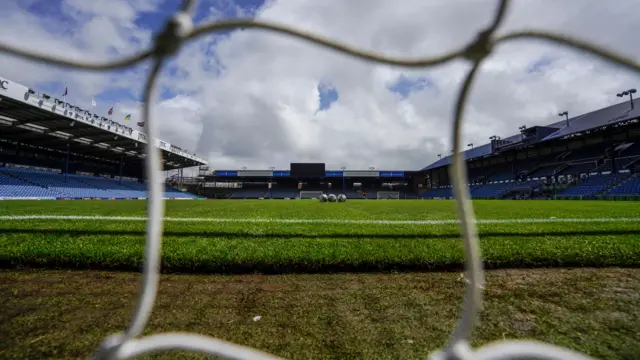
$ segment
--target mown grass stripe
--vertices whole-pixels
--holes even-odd
[[[386,220],[364,219],[293,219],[271,218],[199,218],[177,217],[165,217],[163,221],[172,222],[202,222],[235,223],[256,223],[309,224],[315,223],[328,224],[366,224],[391,225],[395,224],[400,225],[442,225],[459,223],[459,220],[455,219],[421,220]],[[540,218],[498,219],[476,219],[475,222],[479,224],[553,223],[600,223],[623,222],[640,222],[640,218],[617,217],[599,218]],[[19,215],[17,216],[0,216],[0,221],[45,220],[65,220],[136,221],[146,221],[148,217],[120,216],[86,216],[64,215]]]

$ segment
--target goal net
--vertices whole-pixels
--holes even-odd
[[[317,199],[324,193],[321,191],[300,191],[299,196],[300,199]]]
[[[396,199],[396,200],[400,198],[400,193],[396,191],[378,191],[377,194],[377,199]]]
[[[163,30],[154,36],[153,47],[130,57],[108,62],[89,62],[70,57],[52,56],[41,51],[24,50],[0,43],[0,52],[43,63],[61,65],[65,67],[99,70],[110,70],[124,68],[148,60],[152,60],[143,95],[142,122],[146,134],[140,133],[146,141],[144,162],[146,172],[149,176],[148,186],[147,226],[141,284],[131,322],[124,331],[105,338],[92,358],[121,360],[168,350],[190,350],[227,359],[259,360],[271,360],[276,358],[263,352],[210,337],[188,333],[148,334],[147,324],[155,303],[160,276],[163,227],[165,208],[163,193],[161,146],[157,144],[158,119],[151,115],[151,105],[157,96],[154,92],[161,68],[169,56],[175,56],[185,41],[217,31],[245,28],[256,28],[303,40],[354,57],[380,64],[418,68],[425,68],[464,59],[471,63],[464,79],[460,81],[460,88],[454,108],[451,164],[449,172],[453,185],[453,196],[457,203],[466,263],[464,278],[467,285],[460,319],[449,340],[441,349],[429,355],[430,359],[456,359],[477,360],[529,358],[544,359],[590,359],[586,355],[545,343],[530,341],[498,341],[477,349],[471,347],[472,334],[481,310],[485,285],[482,257],[479,248],[478,234],[470,193],[462,139],[464,108],[482,62],[493,53],[494,46],[519,39],[541,39],[596,56],[613,64],[640,74],[640,64],[637,59],[623,56],[601,48],[589,41],[566,37],[551,31],[526,30],[517,32],[503,31],[496,35],[496,30],[503,24],[510,0],[497,1],[490,25],[482,30],[464,46],[429,58],[405,58],[384,56],[292,28],[255,19],[242,19],[192,23],[198,0],[182,0],[180,8],[163,26]],[[300,198],[318,198],[322,191],[300,191]],[[377,198],[399,198],[399,192],[383,192],[377,193]]]

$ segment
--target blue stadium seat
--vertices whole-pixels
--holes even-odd
[[[11,198],[29,197],[40,198],[55,198],[60,197],[73,198],[147,198],[147,192],[146,185],[133,180],[121,180],[79,175],[68,175],[14,168],[3,168],[0,172],[0,197]],[[198,198],[192,194],[183,192],[167,185],[165,187],[164,198]]]
[[[343,193],[348,197],[346,198],[355,199],[362,199],[362,193],[354,190],[348,190]]]
[[[239,189],[235,191],[234,192],[231,196],[232,199],[257,199],[261,197],[266,197],[268,193],[268,190],[264,189]]]
[[[614,187],[608,191],[607,195],[618,196],[622,196],[635,195],[640,196],[640,174],[634,174],[624,181]]]
[[[298,190],[296,189],[271,189],[271,190],[268,197],[270,198],[277,199],[292,198],[296,198],[298,195]]]
[[[446,198],[453,197],[452,191],[452,187],[444,187],[442,188],[434,188],[427,190],[421,194],[420,193],[420,197],[425,198]]]
[[[5,198],[55,198],[60,196],[60,194],[56,192],[34,184],[30,183],[11,175],[11,172],[3,172],[4,170],[0,172],[0,197]]]
[[[558,195],[565,196],[594,196],[603,193],[616,184],[622,181],[630,175],[626,174],[608,174],[606,175],[592,175],[581,180],[576,184],[569,187]]]

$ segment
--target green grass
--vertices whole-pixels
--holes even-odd
[[[163,246],[162,268],[164,272],[264,273],[413,270],[460,270],[464,263],[458,225],[392,224],[252,223],[166,222]],[[640,265],[640,222],[601,222],[597,223],[521,223],[479,224],[483,257],[487,268],[559,267],[584,266],[598,267],[613,266],[636,267]],[[145,222],[102,220],[68,220],[0,220],[0,266],[4,268],[31,267],[85,269],[139,270],[143,260]],[[166,217],[260,219],[441,220],[456,218],[454,201],[349,201],[343,204],[324,204],[314,201],[167,201]],[[584,218],[640,217],[640,205],[632,202],[574,201],[475,201],[477,219]],[[2,201],[0,205],[0,215],[74,215],[145,216],[146,201]]]
[[[187,331],[210,335],[264,350],[286,358],[317,359],[420,359],[444,344],[459,315],[464,285],[456,273],[391,273],[258,276],[254,275],[207,276],[197,275],[163,275],[157,301],[146,334],[168,331]],[[640,250],[640,224],[632,222],[524,223],[479,224],[484,262],[489,268],[594,266],[610,268],[496,270],[487,272],[486,303],[473,338],[475,346],[506,338],[531,338],[575,349],[597,358],[628,360],[636,358],[639,336]],[[0,341],[0,359],[83,359],[92,353],[106,336],[125,329],[138,291],[139,274],[92,271],[27,270],[15,268],[115,269],[140,271],[146,230],[144,221],[67,220],[0,220],[0,290],[0,332],[8,341]],[[209,222],[166,222],[163,243],[163,272],[264,273],[462,269],[464,260],[457,224],[436,225]],[[321,204],[315,201],[168,201],[167,217],[256,219],[455,220],[455,204],[450,201],[349,201],[344,204]],[[548,201],[475,201],[478,219],[619,218],[640,218],[640,205],[632,202]],[[145,216],[146,201],[1,201],[0,216],[24,215]],[[205,359],[201,356],[181,352],[142,357],[148,359]],[[251,320],[255,315],[263,316],[258,323]]]

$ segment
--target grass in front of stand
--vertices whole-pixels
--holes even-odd
[[[343,271],[358,272],[366,271],[453,270],[462,269],[464,262],[458,224],[289,223],[251,222],[257,219],[376,220],[455,220],[454,202],[450,201],[348,201],[344,203],[320,203],[316,201],[282,201],[220,200],[216,201],[168,201],[166,217],[234,219],[238,222],[166,222],[163,246],[162,268],[164,272],[213,273],[317,273]],[[477,219],[520,219],[518,223],[479,224],[483,257],[488,268],[558,267],[579,266],[614,266],[635,267],[640,265],[640,222],[531,223],[526,219],[601,218],[640,217],[640,210],[634,202],[575,201],[475,201]],[[141,221],[64,219],[60,220],[0,220],[0,266],[7,268],[25,267],[139,270],[143,259],[145,223]],[[0,203],[0,216],[32,215],[145,216],[146,201],[5,201]]]

